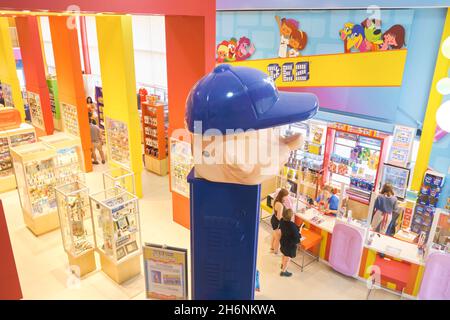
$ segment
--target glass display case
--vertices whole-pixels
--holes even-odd
[[[13,165],[11,156],[10,151],[10,147],[15,147],[24,144],[32,143],[36,142],[36,135],[34,127],[26,123],[22,123],[19,128],[1,131],[0,132],[0,192],[3,192],[15,189],[16,187],[16,183],[14,175]]]
[[[137,197],[119,187],[108,189],[90,196],[91,209],[94,229],[95,241],[95,247],[101,258],[102,270],[116,282],[121,283],[140,273],[140,257],[141,251],[139,210]]]
[[[70,265],[77,265],[80,269],[80,276],[95,270],[94,237],[92,227],[89,196],[89,190],[80,180],[56,187],[56,198],[62,237],[64,247],[69,259]]]
[[[79,137],[64,133],[57,133],[53,135],[40,137],[39,140],[49,147],[55,150],[56,156],[54,159],[54,168],[56,179],[56,185],[61,185],[80,180],[84,182],[84,176],[81,171],[82,155],[81,143]]]
[[[40,142],[10,148],[13,161],[16,179],[25,222],[35,235],[39,235],[55,229],[59,226],[55,193],[55,188],[57,180],[54,169],[54,159],[56,156],[56,151]]]
[[[135,194],[135,181],[133,172],[125,168],[121,167],[116,167],[118,168],[113,168],[104,172],[103,173],[103,184],[105,190],[110,189],[115,187],[119,187],[124,189],[131,194]]]
[[[128,129],[126,123],[108,118],[106,118],[106,135],[107,147],[109,159],[115,162],[120,165],[130,168],[130,157]]]

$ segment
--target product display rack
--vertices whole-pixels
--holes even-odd
[[[53,135],[40,137],[39,140],[49,147],[56,151],[56,156],[54,159],[54,168],[57,186],[77,181],[79,180],[84,181],[84,176],[81,171],[81,165],[83,160],[80,139],[76,136],[65,133],[57,133]]]
[[[144,139],[145,153],[145,166],[147,170],[162,175],[166,175],[168,172],[168,165],[167,161],[168,155],[168,105],[162,103],[156,102],[156,97],[152,96],[148,96],[148,102],[141,102],[142,110],[142,123]]]
[[[424,238],[424,241],[427,241],[429,236],[435,213],[441,190],[444,183],[444,175],[433,171],[427,171],[425,174],[424,180],[420,191],[418,195],[417,201],[411,223],[411,231],[418,235],[420,237]]]
[[[78,266],[80,277],[95,270],[96,268],[94,249],[94,236],[92,228],[89,194],[88,188],[81,181],[77,181],[56,187],[56,197],[62,237],[64,248],[68,256],[70,266]]]
[[[20,145],[32,143],[36,142],[36,135],[34,127],[26,123],[22,123],[19,128],[0,131],[0,192],[3,192],[15,189],[16,187],[16,180],[14,176],[14,171],[13,164],[10,152],[10,147],[15,147]]]
[[[80,130],[78,120],[78,116],[77,107],[73,105],[62,102],[61,103],[61,107],[62,121],[63,131],[67,133],[71,134],[75,136],[80,136]]]
[[[56,151],[41,142],[10,148],[13,160],[16,180],[17,184],[25,223],[30,230],[36,235],[40,235],[58,228],[59,225],[55,193],[56,180],[54,169],[54,159],[56,156]]]
[[[108,189],[90,196],[90,200],[93,223],[95,245],[96,251],[100,254],[102,270],[111,278],[119,284],[139,274],[140,274],[140,257],[142,252],[140,238],[140,232],[139,209],[137,197],[119,187]]]

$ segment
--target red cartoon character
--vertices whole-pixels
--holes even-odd
[[[229,42],[228,43],[228,50],[229,48],[228,56],[226,59],[226,61],[231,62],[236,60],[236,52],[237,42],[235,38],[231,38]]]
[[[236,60],[239,61],[248,59],[255,51],[255,47],[254,46],[251,42],[249,38],[245,37],[241,37],[239,40],[236,51]]]

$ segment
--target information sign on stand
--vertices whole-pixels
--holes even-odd
[[[143,249],[144,255],[144,265],[146,289],[146,294],[147,298],[170,300],[184,300],[188,299],[188,287],[187,264],[187,250],[180,248],[170,247],[146,243]]]
[[[193,159],[192,155],[191,146],[189,143],[174,138],[170,138],[170,150],[171,158],[170,156],[171,191],[174,191],[188,198],[189,198],[189,184],[187,180],[187,177],[193,166]]]

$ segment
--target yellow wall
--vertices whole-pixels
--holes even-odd
[[[15,61],[9,28],[8,18],[4,17],[0,19],[0,80],[2,83],[6,83],[11,86],[13,102],[16,109],[18,109],[21,114],[22,119],[24,122],[25,116],[24,105],[21,92],[20,85],[17,74]]]
[[[442,54],[441,49],[442,44],[446,38],[450,36],[450,9],[448,9],[445,23],[442,35],[440,47],[437,59],[428,102],[418,151],[418,155],[414,170],[414,174],[411,186],[411,189],[417,191],[420,189],[425,172],[427,170],[430,156],[432,149],[437,124],[436,121],[436,112],[442,102],[442,95],[437,91],[436,86],[437,82],[441,79],[447,77],[450,64],[450,59],[447,58]]]
[[[142,186],[141,175],[143,167],[142,160],[142,152],[139,115],[137,106],[136,87],[134,63],[134,54],[132,32],[132,23],[131,16],[97,16],[96,20],[103,93],[105,121],[108,118],[125,122],[128,128],[130,151],[131,170],[135,173],[136,189],[136,195],[142,198]],[[112,166],[118,166],[111,161]]]

